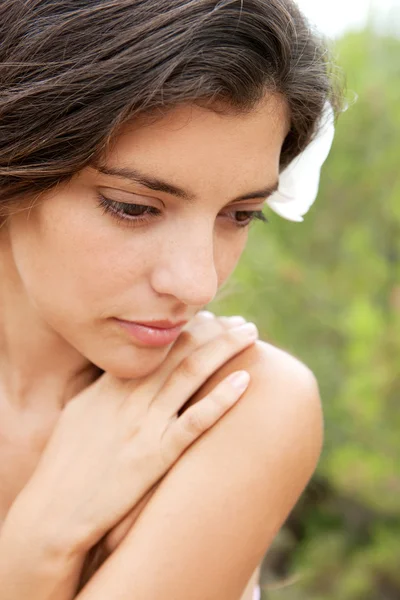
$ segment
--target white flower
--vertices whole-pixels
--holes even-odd
[[[320,131],[313,140],[299,156],[295,158],[280,175],[279,182],[279,189],[266,202],[272,210],[282,217],[290,221],[301,222],[317,197],[320,178],[321,167],[327,158],[331,148],[334,136],[334,114],[331,104],[327,102],[322,115]]]

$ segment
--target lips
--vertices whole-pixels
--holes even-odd
[[[136,340],[147,346],[156,347],[160,347],[168,345],[174,342],[178,337],[187,321],[182,321],[175,323],[167,320],[163,320],[144,322],[135,322],[116,319],[114,320],[132,337]]]
[[[157,321],[153,320],[154,321],[144,322],[135,322],[135,324],[147,327],[161,329],[172,329],[178,327],[182,327],[187,323],[186,319],[185,321],[181,321],[174,323],[168,320],[161,320]],[[131,321],[127,321],[125,322],[129,322]]]

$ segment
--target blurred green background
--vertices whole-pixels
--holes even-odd
[[[326,422],[325,446],[318,469],[311,483],[266,557],[262,577],[264,600],[400,600],[400,380],[400,152],[400,38],[368,30],[347,33],[335,43],[335,54],[346,75],[350,108],[340,117],[333,150],[324,168],[318,200],[303,224],[289,223],[269,212],[270,225],[257,224],[252,227],[249,245],[233,280],[211,308],[219,314],[241,314],[257,323],[262,338],[292,353],[312,368],[319,381]]]

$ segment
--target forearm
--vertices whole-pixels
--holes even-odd
[[[81,555],[63,549],[41,535],[41,521],[36,522],[12,508],[1,530],[0,541],[0,594],[1,600],[21,600],[27,598],[31,600],[73,600],[84,559]]]
[[[247,581],[265,553],[312,474],[320,452],[322,432],[321,410],[314,380],[309,371],[294,359],[268,346],[261,345],[226,368],[245,368],[252,374],[252,385],[245,397],[224,419],[197,442],[176,462],[130,532],[116,550],[78,595],[77,600],[125,600],[129,597],[138,600],[161,597],[177,599],[230,599],[243,597]]]

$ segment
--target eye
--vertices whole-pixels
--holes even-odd
[[[119,202],[114,202],[112,205],[117,211],[124,215],[132,217],[140,217],[145,215],[151,213],[151,207],[135,204],[126,204]]]
[[[118,220],[128,222],[129,224],[133,224],[147,221],[160,215],[161,211],[152,206],[122,202],[109,199],[101,194],[98,194],[98,206],[102,209],[104,213],[107,213]]]
[[[249,226],[252,221],[259,220],[268,224],[268,220],[262,211],[250,210],[237,210],[226,213],[229,219],[233,221],[235,226],[239,228],[243,228]]]

